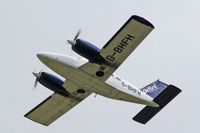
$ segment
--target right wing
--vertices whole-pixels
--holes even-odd
[[[85,64],[78,68],[80,69],[87,73],[100,79],[105,81],[124,61],[135,49],[146,37],[154,28],[154,26],[144,18],[134,15],[119,29],[119,30],[105,45],[100,51],[100,55],[105,59],[107,63],[105,64],[100,65],[93,63],[89,62]]]
[[[61,116],[72,108],[83,100],[79,99],[78,99],[71,97],[65,97],[58,94],[54,93],[33,109],[24,116],[34,121],[43,125],[47,126],[53,122]]]

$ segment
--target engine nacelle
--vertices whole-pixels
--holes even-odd
[[[63,81],[57,77],[51,74],[44,72],[43,71],[40,75],[39,79],[38,77],[38,82],[39,82],[44,86],[53,91],[56,93],[57,93],[66,97],[70,96],[69,95],[69,91],[68,93],[64,87],[63,88],[64,81]]]
[[[74,51],[80,55],[86,58],[92,63],[100,64],[105,63],[105,59],[100,55],[100,49],[90,43],[80,39],[77,39],[75,44],[73,45],[72,46],[73,51]]]

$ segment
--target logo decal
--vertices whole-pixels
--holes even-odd
[[[156,85],[155,82],[152,86],[148,86],[147,88],[142,90],[143,92],[148,93],[150,92],[151,93],[158,90],[159,89]]]

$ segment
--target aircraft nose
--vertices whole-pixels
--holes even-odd
[[[60,56],[54,53],[51,53],[46,52],[42,53],[38,53],[37,56],[39,60],[43,63],[48,66],[48,65],[56,62],[59,63],[64,63],[61,61],[59,61],[59,58]]]
[[[65,55],[58,54],[54,53],[50,53],[44,52],[46,53],[38,53],[37,56],[40,61],[47,66],[52,68],[53,70],[53,67],[58,67],[58,65],[62,65],[64,64],[65,66],[76,67],[80,66],[81,65],[87,61],[80,62],[80,60],[78,60],[75,58]]]
[[[52,59],[48,56],[50,55],[46,53],[38,53],[37,56],[39,60],[45,64],[48,64],[49,60],[50,59]]]
[[[44,55],[40,53],[36,55],[38,56],[37,57],[41,60],[44,58]]]
[[[40,60],[46,58],[47,56],[47,54],[43,53],[38,53],[37,56]]]

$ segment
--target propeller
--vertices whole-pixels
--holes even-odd
[[[42,71],[41,69],[39,73],[33,72],[31,73],[37,78],[35,80],[33,89],[35,89],[37,87],[38,81],[40,77],[43,70],[42,68]]]
[[[67,42],[73,46],[75,45],[76,41],[79,36],[81,32],[81,30],[79,29],[74,38],[72,42],[72,40],[67,40]]]
[[[81,32],[81,30],[79,29],[74,38],[73,41],[76,41],[79,36]]]

